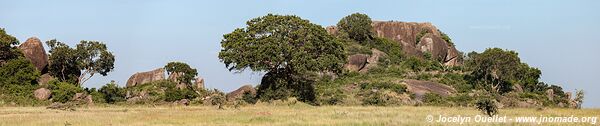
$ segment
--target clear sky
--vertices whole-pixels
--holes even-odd
[[[374,20],[387,20],[421,22],[431,22],[451,37],[459,50],[465,52],[476,51],[480,52],[489,47],[498,47],[518,51],[522,61],[543,71],[542,80],[548,83],[560,85],[567,91],[573,92],[576,88],[587,90],[584,107],[600,108],[600,89],[599,76],[600,66],[600,1],[596,0],[477,0],[414,0],[404,1],[396,0],[384,1],[312,0],[259,0],[255,1],[247,0],[232,1],[226,0],[202,1],[112,0],[85,1],[81,0],[68,1],[64,0],[0,0],[0,26],[23,42],[29,37],[37,37],[44,41],[56,39],[73,46],[81,40],[94,40],[103,41],[116,56],[115,70],[105,77],[95,76],[83,86],[90,87],[99,87],[113,80],[124,86],[128,78],[136,72],[146,71],[161,67],[171,61],[183,61],[198,69],[200,76],[205,77],[206,87],[231,91],[245,84],[259,84],[261,73],[246,72],[239,74],[229,72],[217,57],[222,35],[240,27],[244,27],[247,20],[270,13],[279,14],[293,14],[309,20],[313,23],[325,26],[335,25],[339,19],[352,13],[359,12],[367,14]]]

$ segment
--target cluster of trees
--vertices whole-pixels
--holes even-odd
[[[106,45],[101,42],[95,41],[81,41],[75,48],[71,48],[67,45],[56,40],[52,40],[45,42],[50,48],[48,69],[48,73],[58,80],[50,81],[48,85],[42,85],[38,84],[37,80],[40,76],[41,72],[35,68],[31,61],[24,57],[23,53],[17,47],[19,41],[14,37],[6,33],[4,29],[0,29],[0,94],[7,99],[14,101],[18,104],[27,104],[36,103],[32,94],[33,90],[40,88],[48,88],[52,90],[52,99],[56,102],[65,102],[71,99],[75,93],[80,93],[84,91],[81,85],[90,78],[96,74],[100,74],[106,76],[114,67],[114,55],[107,50]]]

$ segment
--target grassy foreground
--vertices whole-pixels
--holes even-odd
[[[0,125],[4,126],[23,125],[460,125],[460,123],[444,123],[428,122],[426,118],[429,114],[436,118],[440,115],[445,116],[469,116],[473,117],[482,113],[472,108],[446,107],[415,107],[411,106],[391,107],[359,106],[323,106],[317,107],[300,104],[292,105],[264,105],[245,106],[237,109],[233,108],[229,108],[225,110],[219,110],[213,106],[102,106],[86,107],[78,108],[74,111],[51,110],[44,107],[0,107]],[[567,116],[574,115],[575,117],[586,116],[592,116],[596,117],[600,116],[600,109],[585,109],[581,110],[569,109],[558,109],[557,108],[540,110],[532,109],[500,109],[500,115],[509,117],[520,116]],[[500,124],[517,125],[536,125],[532,123],[476,123],[473,122],[465,124],[474,125],[496,125]],[[541,125],[592,125],[589,123],[544,123]]]

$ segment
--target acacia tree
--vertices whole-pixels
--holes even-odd
[[[519,68],[521,64],[518,54],[514,51],[506,51],[502,49],[498,48],[487,48],[484,52],[480,54],[474,53],[470,54],[470,59],[467,63],[467,67],[473,72],[469,75],[470,79],[475,86],[476,87],[483,88],[489,91],[497,93],[504,93],[512,90],[511,88],[514,80],[518,78]]]
[[[80,43],[76,45],[76,48],[71,48],[67,45],[63,43],[56,40],[51,40],[46,42],[50,48],[49,53],[49,72],[52,76],[56,77],[60,80],[72,83],[76,83],[80,86],[92,77],[97,74],[105,76],[114,69],[114,63],[115,59],[113,54],[107,50],[106,45],[100,42],[96,41],[80,41]]]
[[[196,69],[191,68],[188,64],[180,62],[170,62],[164,67],[168,74],[178,74],[178,75],[176,79],[179,83],[184,83],[190,89],[192,89],[192,81],[197,74],[198,74]]]
[[[341,32],[344,36],[357,41],[362,42],[363,42],[372,38],[372,24],[371,26],[372,21],[370,17],[368,15],[359,13],[355,13],[342,18],[337,24],[338,29],[339,27],[340,34]]]
[[[226,34],[221,42],[222,49],[219,54],[219,57],[229,70],[239,72],[243,71],[248,68],[254,71],[267,72],[263,78],[257,92],[258,97],[266,97],[272,91],[290,92],[280,97],[271,97],[266,99],[280,99],[292,95],[298,96],[301,101],[314,101],[314,86],[306,79],[305,74],[311,72],[320,72],[325,71],[340,72],[345,59],[342,43],[336,40],[326,32],[324,28],[301,18],[296,16],[290,15],[283,16],[279,15],[268,14],[268,15],[248,20],[246,28],[237,28],[233,32]]]

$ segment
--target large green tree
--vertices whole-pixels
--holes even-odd
[[[51,40],[46,42],[50,48],[49,53],[49,73],[55,77],[62,81],[66,81],[72,83],[76,83],[80,86],[92,77],[97,74],[104,76],[106,76],[108,72],[112,71],[114,68],[114,63],[115,59],[113,54],[107,50],[106,45],[100,42],[94,41],[80,41],[80,43],[76,45],[76,48],[71,48],[67,45],[63,43],[56,40]]]
[[[249,68],[253,71],[267,72],[260,85],[258,91],[258,97],[266,96],[267,92],[277,91],[282,89],[291,94],[297,96],[303,101],[314,101],[314,87],[305,77],[306,73],[327,71],[334,72],[340,72],[345,59],[343,52],[343,45],[333,37],[329,35],[323,27],[312,23],[299,17],[290,15],[278,15],[268,14],[268,15],[248,20],[246,28],[237,28],[232,33],[225,34],[221,43],[222,49],[218,56],[229,70],[239,72]],[[284,96],[278,98],[285,98],[285,93]]]
[[[368,15],[359,13],[355,13],[342,18],[337,24],[337,26],[339,30],[339,33],[349,38],[360,42],[364,42],[372,38],[372,24],[371,26],[372,21],[370,17]]]
[[[467,67],[472,71],[469,77],[472,82],[470,82],[476,86],[474,87],[482,88],[492,92],[499,93],[504,93],[512,90],[513,81],[518,78],[519,68],[521,64],[520,59],[518,56],[517,52],[513,51],[504,50],[499,48],[487,48],[484,52],[479,54],[475,53],[470,53],[470,60],[467,61]]]

